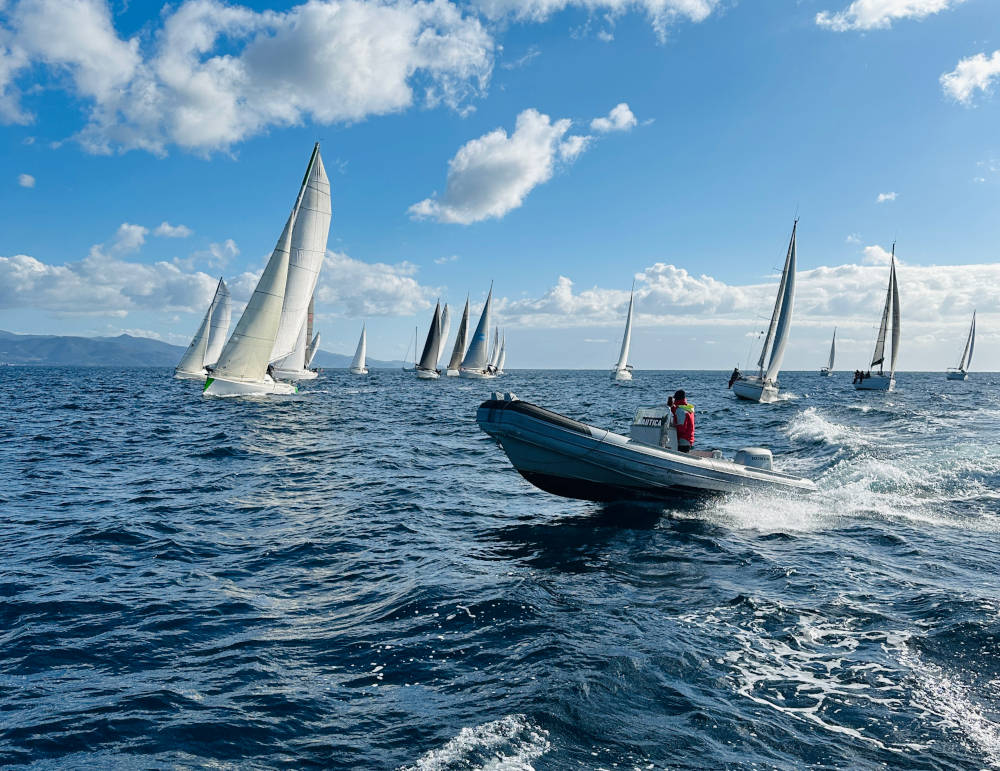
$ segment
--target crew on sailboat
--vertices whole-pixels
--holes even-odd
[[[727,388],[731,389],[734,383],[742,378],[742,373],[738,367],[734,367],[734,369],[730,377]]]

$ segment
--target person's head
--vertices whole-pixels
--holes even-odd
[[[684,402],[686,399],[686,392],[682,389],[676,391],[673,398],[674,398],[675,402]]]

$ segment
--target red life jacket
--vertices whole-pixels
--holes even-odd
[[[692,445],[694,444],[695,422],[694,405],[683,401],[683,403],[674,404],[671,408],[673,413],[676,426],[678,440],[686,440]]]

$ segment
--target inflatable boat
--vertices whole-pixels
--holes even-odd
[[[753,490],[776,490],[800,493],[816,491],[813,481],[772,469],[772,452],[754,446],[739,450],[733,460],[726,460],[720,451],[682,453],[676,450],[676,432],[669,426],[670,410],[665,406],[638,409],[628,437],[600,429],[519,399],[515,395],[497,393],[479,406],[476,420],[481,429],[499,442],[515,469],[530,483],[547,492],[566,497],[602,502],[629,500],[659,501]]]

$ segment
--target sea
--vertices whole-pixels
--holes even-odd
[[[727,372],[636,372],[632,385],[615,385],[604,371],[513,371],[497,381],[420,381],[402,370],[374,370],[367,378],[330,370],[289,398],[211,399],[166,369],[2,367],[0,388],[0,766],[45,769],[441,769],[979,769],[1000,766],[1000,375],[975,372],[964,382],[946,381],[943,373],[899,373],[896,393],[854,392],[850,374],[782,373],[782,401],[771,405],[740,404],[726,388]],[[657,504],[599,504],[556,497],[529,486],[474,421],[477,405],[497,389],[595,425],[626,433],[636,408],[659,403],[680,387],[696,407],[698,447],[731,453],[745,445],[769,446],[777,468],[813,478],[820,491],[802,498],[763,493]]]

